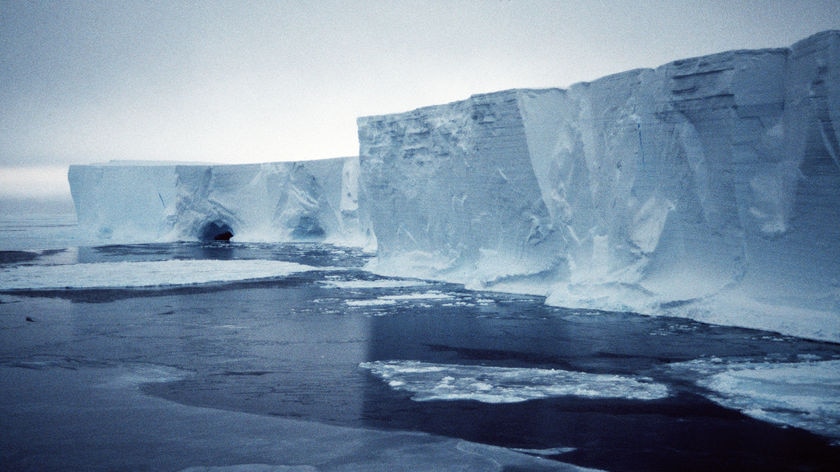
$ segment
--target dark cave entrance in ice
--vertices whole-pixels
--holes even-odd
[[[199,239],[203,241],[229,241],[234,235],[233,230],[230,225],[222,221],[213,221],[206,224],[199,232]]]

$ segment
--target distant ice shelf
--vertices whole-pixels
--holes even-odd
[[[453,281],[477,288],[540,294],[556,305],[684,316],[712,322],[769,329],[801,336],[840,342],[840,31],[826,31],[781,49],[733,51],[676,61],[654,69],[634,70],[562,89],[501,91],[403,113],[358,118],[360,157],[305,162],[231,166],[120,163],[71,167],[69,177],[80,225],[104,241],[210,239],[229,231],[234,240],[290,241],[311,240],[375,247],[378,255],[368,268],[378,273]]]
[[[356,157],[312,161],[233,165],[156,162],[113,162],[95,165],[74,165],[69,168],[69,181],[80,227],[96,240],[115,242],[136,242],[192,240],[289,241],[321,241],[354,246],[370,246],[371,232],[362,223],[358,209],[358,181],[359,161]]]

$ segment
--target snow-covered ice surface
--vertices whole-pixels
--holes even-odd
[[[393,279],[378,279],[376,280],[333,280],[324,283],[327,285],[333,287],[345,289],[364,289],[387,288],[415,287],[428,285],[427,282],[419,280]]]

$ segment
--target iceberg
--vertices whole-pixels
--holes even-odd
[[[193,240],[225,240],[233,238],[244,241],[318,241],[357,246],[367,246],[368,232],[359,217],[358,196],[358,157],[309,161],[230,165],[114,161],[106,164],[70,166],[68,177],[80,227],[97,241],[132,242]]]
[[[69,178],[80,226],[96,238],[114,241],[225,239],[248,241],[312,240],[360,246],[377,250],[369,269],[380,274],[444,280],[476,288],[540,294],[555,305],[691,317],[703,321],[768,329],[811,338],[840,341],[840,104],[840,31],[825,31],[786,48],[732,51],[675,61],[654,69],[633,70],[562,89],[519,89],[476,95],[461,101],[394,114],[358,118],[359,156],[319,161],[241,165],[209,165],[116,163],[70,167]]]
[[[673,62],[654,69],[634,70],[562,89],[508,91],[474,96],[466,100],[392,115],[359,118],[362,198],[379,245],[375,270],[389,274],[441,278],[479,288],[543,294],[555,305],[685,316],[714,322],[766,328],[819,339],[840,341],[840,159],[840,31],[827,31],[801,41],[786,49],[732,51]]]

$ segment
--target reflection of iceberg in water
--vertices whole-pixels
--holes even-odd
[[[237,241],[317,241],[377,248],[377,258],[369,268],[383,274],[441,279],[489,289],[545,295],[553,305],[685,316],[712,322],[771,329],[814,338],[840,341],[840,174],[838,108],[840,100],[840,31],[827,31],[783,49],[734,51],[676,61],[654,69],[635,70],[560,89],[502,91],[398,114],[358,118],[360,157],[303,162],[228,166],[159,164],[155,165],[119,164],[71,167],[69,177],[81,227],[107,241],[193,240],[225,233],[205,230],[213,224],[224,225]]]

